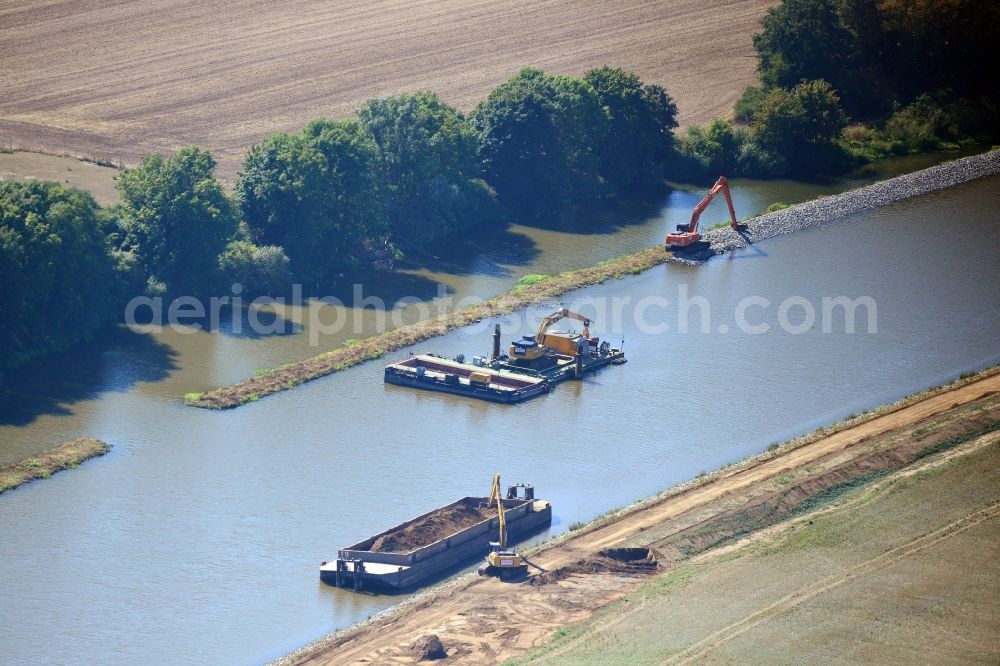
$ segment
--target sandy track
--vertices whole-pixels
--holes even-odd
[[[353,0],[335,3],[192,0],[98,3],[67,0],[25,0],[0,6],[0,138],[11,138],[15,145],[84,154],[105,153],[132,163],[143,153],[197,144],[212,148],[224,176],[232,176],[246,147],[275,131],[296,130],[316,116],[347,116],[365,99],[409,90],[430,89],[467,111],[491,88],[528,64],[565,74],[579,74],[591,67],[610,64],[639,72],[648,81],[664,84],[679,104],[683,123],[698,122],[727,113],[743,87],[755,79],[751,37],[763,12],[775,0],[626,0],[616,3],[568,0],[499,3],[488,0]]]
[[[436,632],[445,644],[477,642],[493,651],[502,646],[486,636],[504,628],[513,628],[512,615],[503,610],[524,604],[548,611],[546,620],[541,609],[516,626],[518,630],[530,629],[531,635],[497,655],[487,650],[454,658],[456,663],[489,663],[492,657],[508,658],[544,641],[551,632],[628,593],[637,583],[610,585],[606,577],[598,576],[589,584],[597,587],[578,599],[571,596],[573,580],[534,590],[525,585],[508,585],[493,579],[475,579],[435,594],[401,612],[363,628],[328,647],[300,657],[294,664],[333,664],[374,663],[390,660],[400,663],[411,663],[409,647],[422,636]],[[1000,391],[1000,374],[995,374],[954,389],[944,391],[799,447],[755,465],[731,473],[647,507],[601,527],[534,554],[530,562],[546,570],[565,566],[696,508],[736,494],[792,468],[803,467],[875,437],[907,426]],[[494,624],[488,621],[491,616],[499,619]]]

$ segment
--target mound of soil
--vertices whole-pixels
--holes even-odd
[[[404,553],[435,542],[497,515],[495,507],[480,506],[473,500],[436,511],[416,522],[378,537],[369,549],[375,552],[389,552]]]
[[[430,661],[444,659],[448,656],[446,651],[438,636],[434,634],[432,634],[417,642],[413,650],[413,655],[420,661]]]
[[[610,548],[599,551],[593,556],[582,559],[563,567],[534,576],[529,581],[534,585],[542,585],[562,580],[573,574],[615,573],[626,574],[647,574],[655,572],[659,565],[652,549],[648,548]]]

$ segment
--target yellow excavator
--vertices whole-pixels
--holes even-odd
[[[518,577],[527,571],[527,562],[513,549],[508,549],[506,541],[507,534],[506,529],[505,513],[500,486],[500,473],[495,473],[493,480],[492,488],[488,503],[496,501],[499,521],[499,541],[490,542],[490,550],[483,565],[478,570],[479,575],[497,575],[503,580]]]
[[[560,308],[543,319],[535,336],[524,336],[521,340],[511,343],[508,355],[512,362],[521,361],[531,362],[541,357],[548,351],[575,357],[580,339],[590,339],[589,329],[590,319],[580,314],[564,308]],[[554,324],[564,318],[576,319],[584,324],[582,335],[567,333],[549,333],[548,329]]]

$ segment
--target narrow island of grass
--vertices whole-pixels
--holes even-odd
[[[302,361],[281,366],[268,371],[259,371],[243,382],[203,393],[185,394],[184,402],[191,406],[213,409],[232,408],[274,393],[292,388],[310,380],[325,376],[471,324],[543,302],[580,288],[639,273],[670,260],[671,254],[658,246],[606,261],[592,267],[566,272],[553,276],[530,276],[520,281],[517,287],[482,303],[360,340]]]
[[[106,454],[112,447],[99,439],[83,438],[71,442],[64,443],[37,455],[18,462],[0,466],[0,494],[36,479],[49,478],[53,473],[66,469],[76,467],[85,460]]]

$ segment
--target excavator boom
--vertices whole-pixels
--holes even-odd
[[[501,551],[506,549],[506,524],[500,488],[500,473],[494,475],[491,492],[488,503],[496,502],[498,511],[499,527],[499,543]]]
[[[544,318],[540,324],[536,334],[536,341],[541,345],[544,341],[545,335],[548,329],[554,324],[564,318],[570,318],[584,323],[583,337],[589,337],[589,328],[590,320],[582,315],[564,308],[560,308],[552,314]]]
[[[731,219],[731,225],[733,229],[738,229],[738,224],[727,180],[724,176],[720,176],[708,193],[694,208],[691,220],[687,225],[678,225],[678,232],[666,234],[665,243],[667,248],[676,247],[685,247],[700,240],[701,236],[698,227],[699,219],[701,214],[720,192],[724,194]]]

